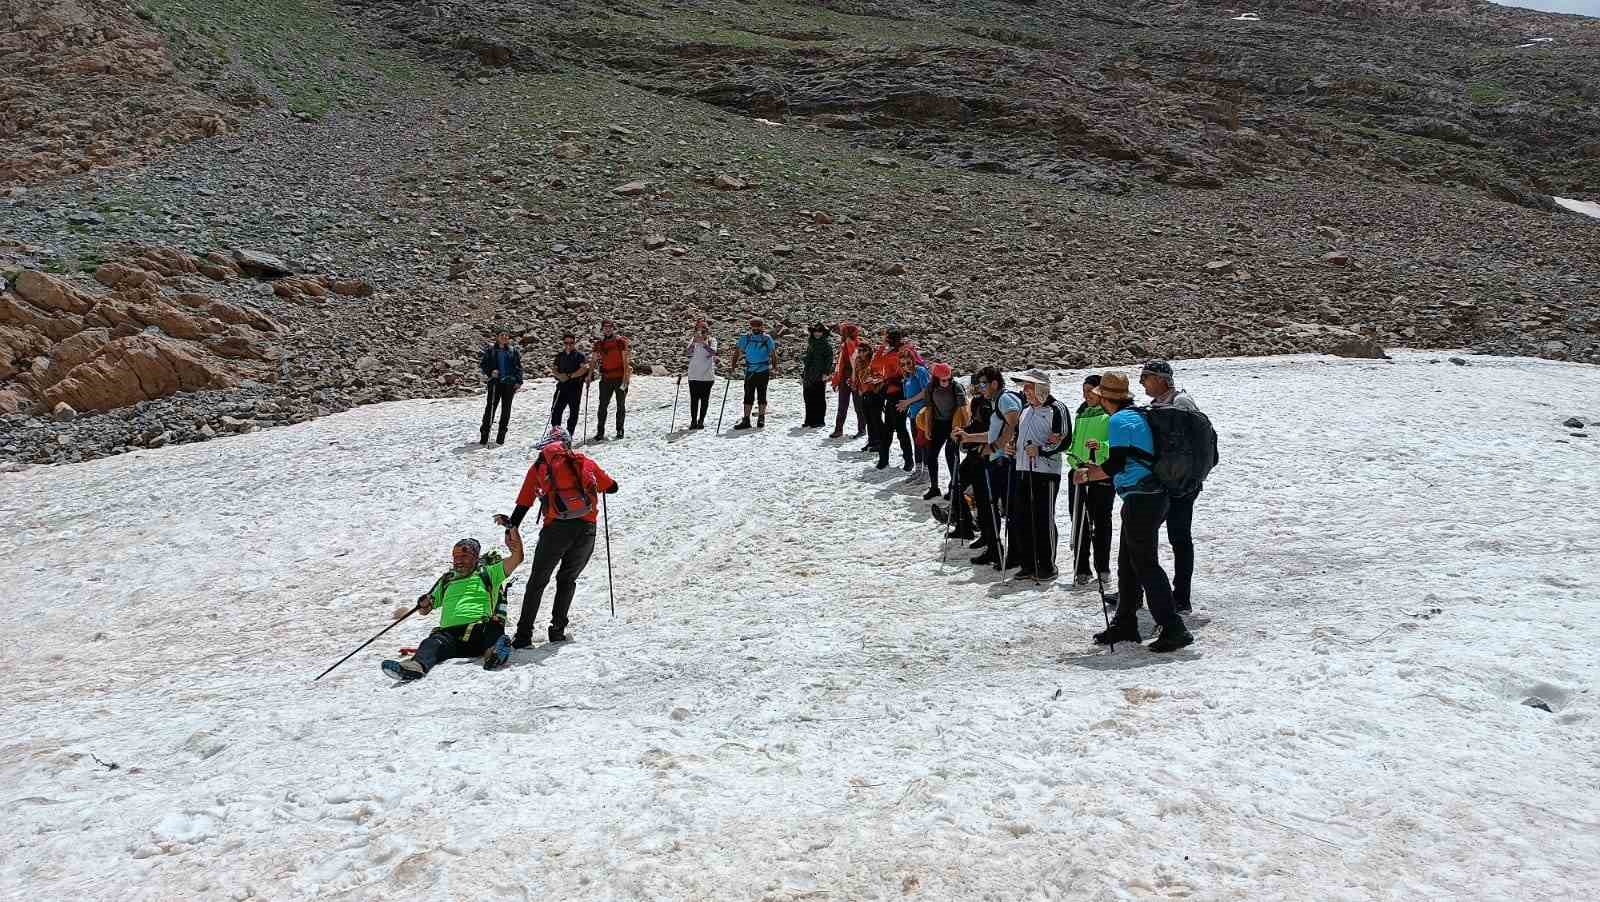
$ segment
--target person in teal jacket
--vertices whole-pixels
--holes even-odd
[[[1073,518],[1075,585],[1087,585],[1095,579],[1090,569],[1090,552],[1092,547],[1095,574],[1103,579],[1110,578],[1110,553],[1112,542],[1112,515],[1116,492],[1108,480],[1069,485],[1069,500]],[[1106,461],[1110,416],[1099,403],[1093,392],[1100,382],[1100,375],[1087,376],[1082,387],[1084,401],[1077,410],[1073,433],[1073,443],[1068,452],[1071,467],[1075,469],[1085,464],[1101,464]]]

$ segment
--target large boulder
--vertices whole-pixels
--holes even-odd
[[[192,349],[173,339],[158,335],[140,334],[110,341],[88,360],[71,369],[63,379],[44,389],[42,399],[48,408],[64,402],[79,410],[109,410],[179,392],[232,387],[238,381],[219,365],[207,361]]]

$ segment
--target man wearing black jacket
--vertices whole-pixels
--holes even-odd
[[[589,364],[584,354],[576,349],[576,337],[574,333],[564,333],[562,351],[555,355],[551,371],[556,383],[552,406],[552,425],[562,425],[562,414],[566,412],[565,428],[569,434],[576,432],[583,392],[584,377],[589,373]]]
[[[513,396],[523,383],[520,350],[511,343],[511,337],[509,331],[501,330],[497,335],[495,343],[486,347],[480,357],[480,370],[488,381],[486,404],[480,428],[480,445],[487,445],[496,406],[500,409],[499,421],[496,444],[503,445],[506,439]]]

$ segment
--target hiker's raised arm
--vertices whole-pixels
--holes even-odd
[[[505,539],[509,553],[503,564],[504,572],[508,575],[517,569],[524,560],[524,548],[522,539],[516,526],[506,530]]]

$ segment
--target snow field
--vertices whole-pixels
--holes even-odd
[[[609,501],[619,617],[608,619],[603,538],[573,604],[573,644],[522,651],[499,673],[451,661],[417,684],[394,687],[376,663],[426,634],[414,617],[317,684],[311,678],[382,627],[444,567],[456,537],[498,538],[488,515],[509,509],[548,406],[549,385],[532,383],[517,399],[512,443],[483,451],[475,443],[480,400],[414,401],[367,407],[299,426],[0,478],[0,636],[0,771],[6,788],[0,897],[106,899],[872,899],[1259,899],[1585,899],[1600,876],[1600,751],[1594,688],[1600,669],[1600,439],[1570,437],[1561,420],[1594,416],[1600,369],[1556,362],[1401,353],[1393,363],[1310,357],[1180,362],[1179,378],[1218,424],[1224,460],[1197,506],[1196,645],[1172,656],[1088,644],[1103,622],[1095,590],[1000,582],[953,542],[946,567],[922,490],[800,422],[799,386],[777,383],[767,430],[667,437],[673,381],[635,378],[627,441],[587,447],[623,485]],[[1057,395],[1075,400],[1076,372],[1057,379]]]

